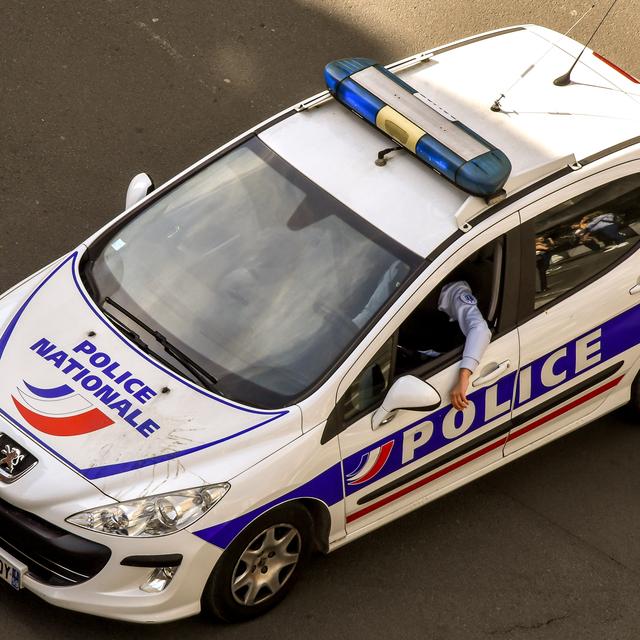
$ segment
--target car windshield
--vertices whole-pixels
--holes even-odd
[[[98,303],[109,298],[151,327],[162,332],[175,345],[216,378],[220,393],[251,405],[270,408],[284,405],[310,389],[336,362],[368,322],[420,262],[420,258],[379,231],[321,189],[254,137],[187,179],[111,234],[92,264],[90,277]],[[130,320],[121,316],[136,331],[141,330]],[[161,349],[150,340],[149,346],[160,353]]]

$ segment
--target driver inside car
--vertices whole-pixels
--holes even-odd
[[[463,270],[457,270],[449,282],[445,283],[440,292],[436,314],[410,318],[409,326],[401,328],[402,351],[418,356],[419,361],[438,357],[447,351],[457,347],[464,340],[463,354],[456,382],[450,393],[450,399],[453,407],[458,410],[463,410],[468,407],[467,392],[470,378],[480,362],[491,339],[491,332],[468,283]],[[399,285],[399,281],[396,264],[392,264],[380,281],[368,302],[359,314],[354,318],[354,323],[361,328],[371,316],[371,308],[377,308],[379,300],[387,299]],[[423,348],[407,349],[404,345],[407,338],[410,344]],[[458,323],[455,327],[451,323]]]

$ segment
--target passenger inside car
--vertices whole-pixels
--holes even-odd
[[[535,221],[535,243],[538,277],[535,302],[536,309],[551,303],[612,266],[622,255],[631,250],[640,239],[640,208],[639,203],[640,189],[637,176],[634,174],[567,201],[555,207]]]

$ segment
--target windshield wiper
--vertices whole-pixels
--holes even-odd
[[[150,355],[152,355],[166,366],[177,373],[182,374],[180,370],[149,347],[147,343],[136,332],[107,310],[102,307],[102,312],[138,347],[144,352]]]
[[[212,391],[218,383],[217,379],[169,341],[162,333],[151,328],[129,311],[107,296],[103,301],[112,306],[141,327],[156,339],[167,353],[181,364],[204,386]],[[152,351],[137,333],[112,314],[105,310],[103,305],[102,310],[132,341],[144,351],[153,355],[176,372],[175,367]]]

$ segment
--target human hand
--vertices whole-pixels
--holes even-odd
[[[469,402],[467,399],[466,394],[469,384],[469,380],[472,373],[469,369],[461,368],[459,371],[458,381],[450,393],[451,402],[454,408],[460,411],[464,410],[469,406]]]

